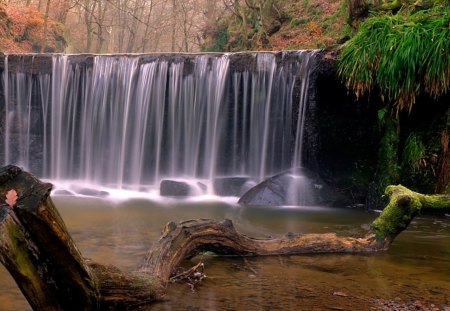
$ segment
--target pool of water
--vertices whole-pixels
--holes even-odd
[[[418,218],[395,241],[388,252],[369,255],[339,255],[333,254],[268,257],[264,258],[218,257],[204,258],[207,278],[193,291],[187,284],[174,284],[170,286],[165,301],[151,306],[146,310],[367,310],[377,307],[375,298],[407,302],[419,300],[426,306],[432,305],[443,310],[450,305],[450,217],[424,216]],[[346,209],[313,207],[296,208],[243,207],[221,202],[179,202],[161,203],[140,199],[117,201],[66,196],[55,196],[54,201],[83,255],[101,263],[115,265],[126,271],[131,271],[139,265],[152,242],[160,236],[161,229],[167,222],[199,218],[232,219],[239,231],[254,236],[263,237],[276,236],[291,232],[337,232],[343,234],[352,234],[364,228],[377,216],[373,213]],[[31,310],[6,270],[0,266],[0,311]]]

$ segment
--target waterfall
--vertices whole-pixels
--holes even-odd
[[[132,55],[124,56],[106,55],[100,56],[52,55],[50,71],[29,70],[29,62],[33,68],[34,56],[15,56],[17,64],[11,69],[11,55],[4,58],[2,81],[4,114],[2,139],[4,164],[18,164],[42,178],[50,179],[55,183],[68,180],[119,189],[141,190],[158,187],[162,179],[193,179],[208,184],[218,177],[231,177],[240,176],[258,182],[274,174],[301,164],[302,129],[307,102],[308,79],[314,52],[306,51],[295,52],[186,55]]]

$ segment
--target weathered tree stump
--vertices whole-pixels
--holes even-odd
[[[433,207],[450,208],[450,199],[448,195],[436,196],[427,196],[413,192],[401,186],[389,186],[386,193],[391,196],[391,201],[384,211],[373,223],[370,230],[360,237],[342,237],[335,234],[309,234],[301,235],[289,233],[283,237],[274,239],[255,239],[238,233],[229,219],[219,222],[205,219],[185,221],[177,224],[172,222],[164,227],[163,235],[150,249],[142,265],[134,272],[126,274],[115,267],[92,263],[84,259],[74,243],[50,197],[51,184],[41,182],[30,174],[13,165],[0,169],[0,195],[3,199],[13,189],[17,195],[17,200],[0,201],[0,260],[11,274],[34,310],[105,310],[132,309],[152,302],[161,298],[171,276],[183,260],[194,256],[203,251],[210,251],[220,254],[246,256],[260,256],[317,253],[367,253],[387,250],[396,235],[406,228],[414,216],[423,208]]]
[[[13,277],[24,295],[34,310],[101,310],[125,308],[146,304],[161,297],[162,289],[156,281],[149,275],[140,273],[125,274],[115,267],[101,265],[87,262],[82,256],[69,234],[62,220],[49,195],[52,188],[51,184],[41,182],[30,174],[15,166],[8,166],[0,169],[0,194],[3,199],[10,190],[14,190],[17,194],[17,202],[12,206],[2,202],[0,206],[0,260]]]
[[[99,299],[99,292],[90,269],[86,264],[67,231],[65,226],[49,195],[52,188],[51,184],[41,182],[29,174],[14,166],[8,166],[1,169],[0,174],[1,195],[4,199],[7,192],[12,189],[17,192],[17,202],[12,206],[2,203],[0,209],[0,260],[11,274],[34,310],[72,310],[77,304],[81,310],[87,310],[96,305]]]

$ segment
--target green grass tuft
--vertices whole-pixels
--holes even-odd
[[[436,98],[447,92],[450,86],[450,6],[446,4],[439,4],[430,9],[413,13],[401,11],[394,15],[385,14],[368,18],[360,27],[356,35],[346,43],[339,58],[339,74],[344,80],[348,88],[354,91],[358,97],[370,93],[373,89],[378,88],[383,98],[388,101],[395,103],[397,112],[403,110],[411,110],[419,93],[423,92]]]
[[[420,138],[413,133],[408,136],[403,151],[402,161],[403,166],[411,167],[415,170],[419,170],[423,163],[426,154],[425,147]]]

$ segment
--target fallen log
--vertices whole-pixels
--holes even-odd
[[[393,240],[410,222],[422,208],[435,207],[450,208],[450,196],[427,196],[413,192],[401,186],[391,186],[386,189],[391,199],[390,203],[365,234],[360,237],[346,237],[333,234],[308,234],[302,235],[290,233],[282,237],[273,239],[256,239],[238,233],[229,219],[221,222],[204,219],[186,221],[177,224],[172,222],[166,225],[161,238],[153,244],[140,267],[133,273],[124,273],[115,267],[92,263],[84,259],[69,234],[61,218],[50,197],[51,184],[41,182],[30,174],[13,165],[0,169],[0,196],[7,199],[0,204],[0,260],[11,274],[31,306],[35,310],[108,310],[133,309],[160,299],[163,295],[170,278],[182,261],[205,251],[211,251],[221,255],[260,256],[314,253],[367,253],[387,250]]]

